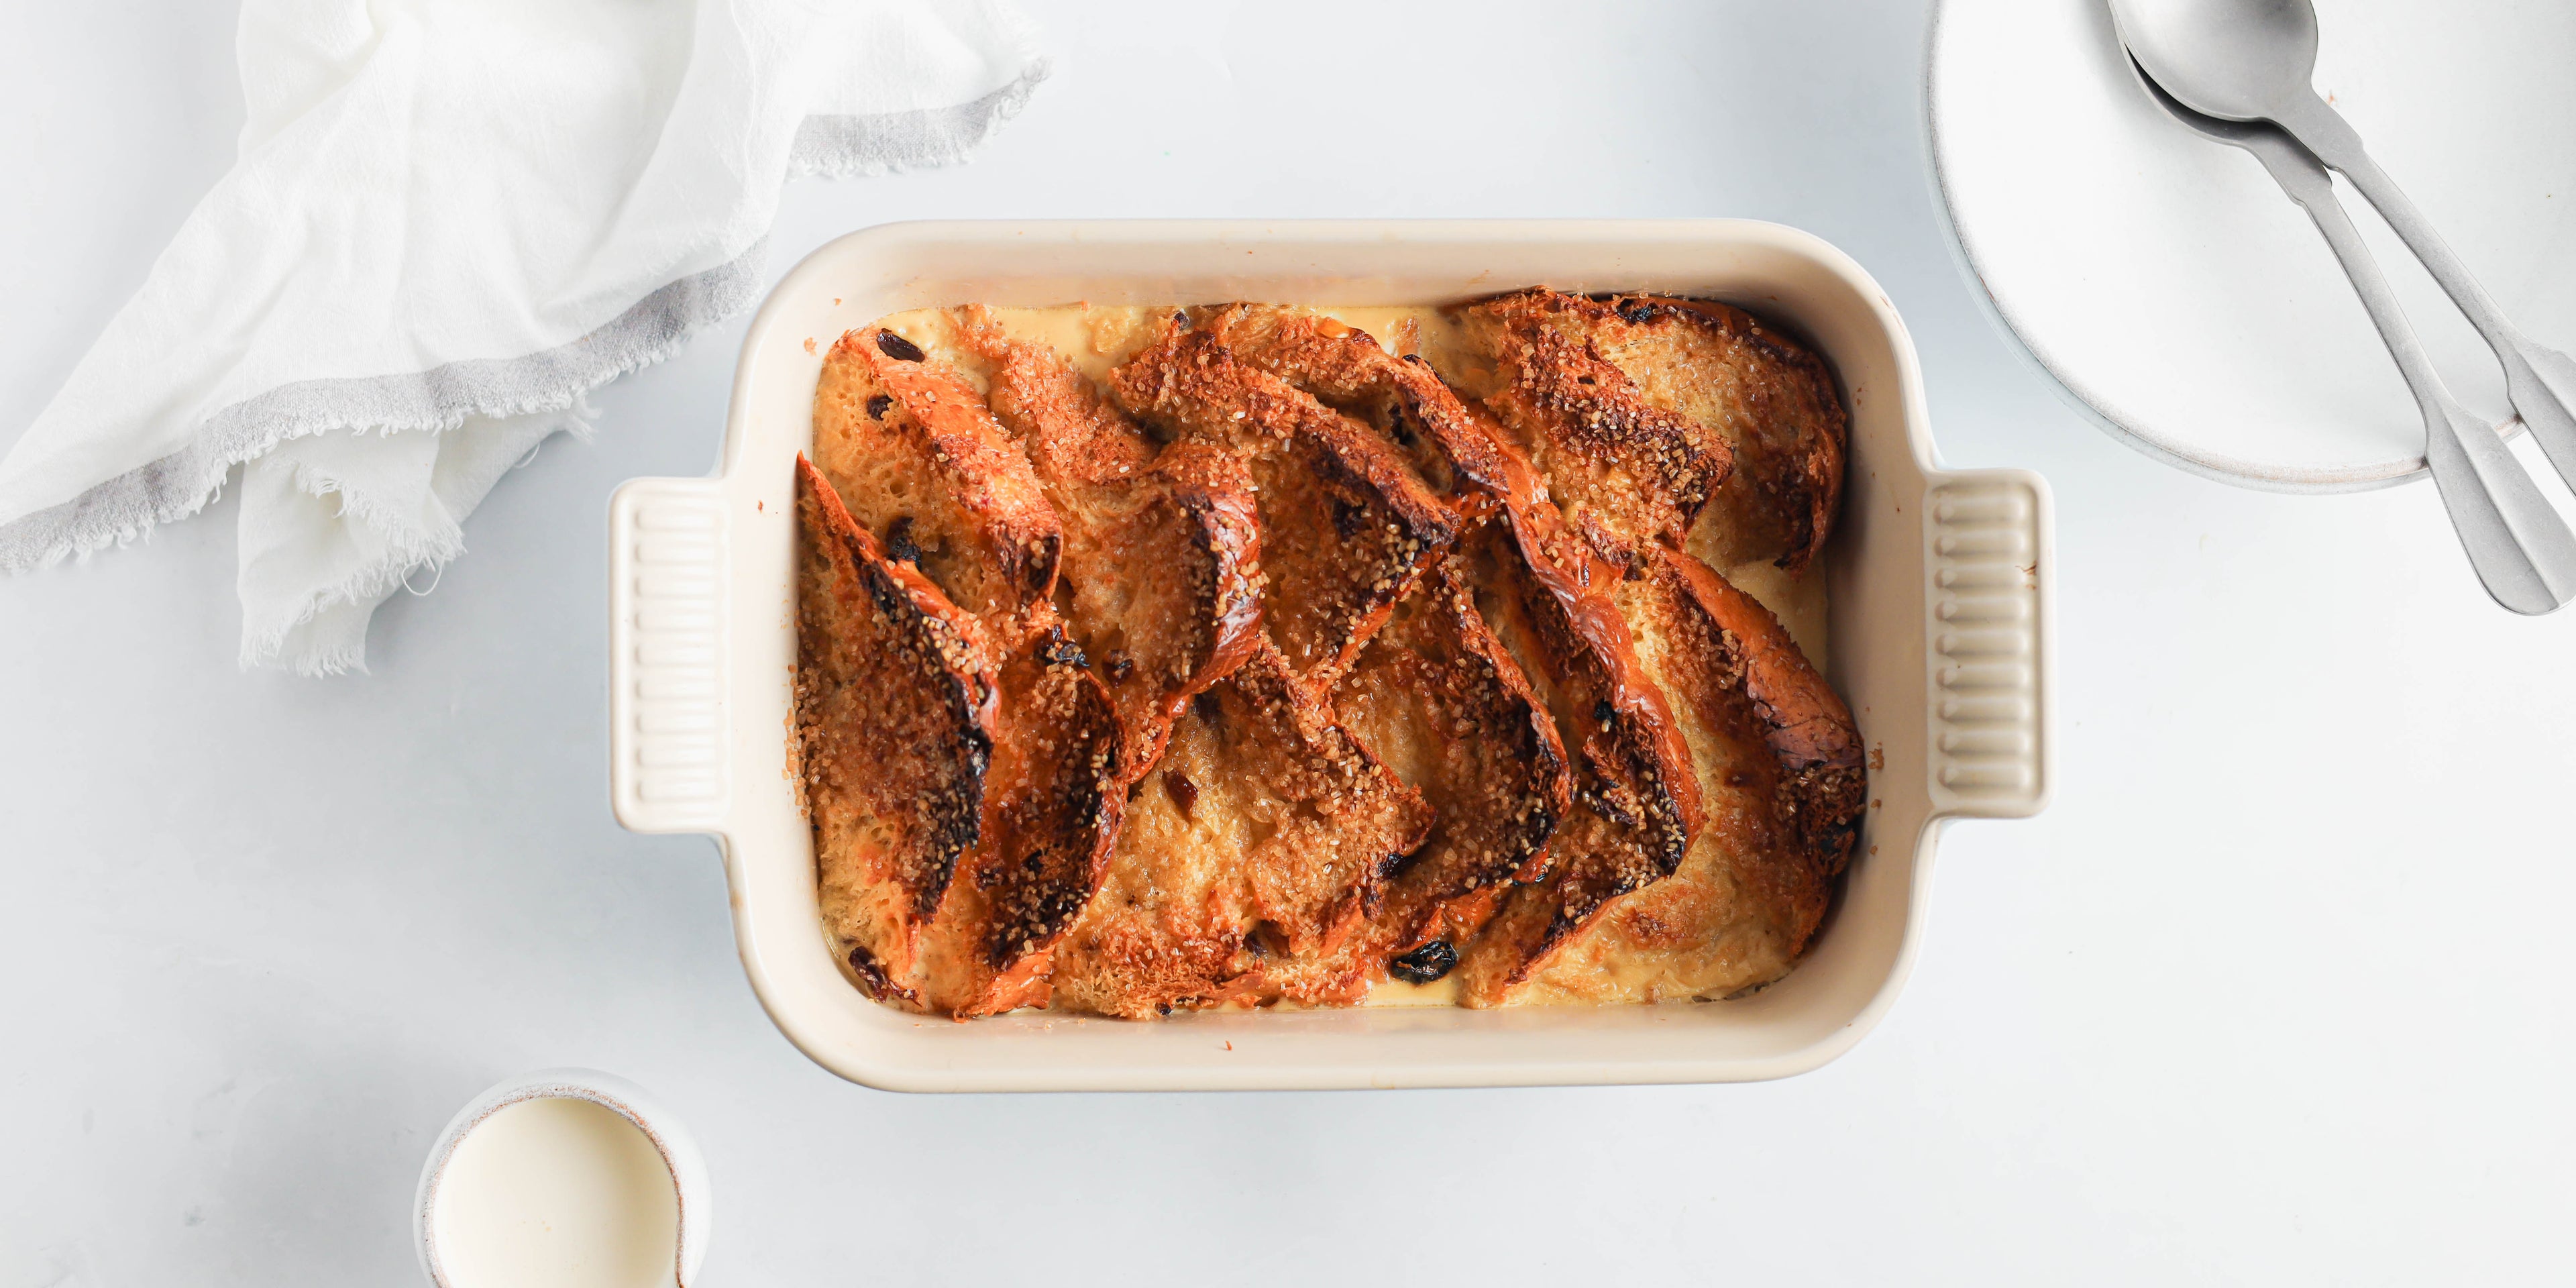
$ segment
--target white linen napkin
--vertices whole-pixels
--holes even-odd
[[[368,617],[411,574],[423,582],[464,549],[460,523],[504,473],[556,430],[586,432],[585,391],[667,355],[696,331],[752,305],[761,289],[762,245],[787,174],[858,175],[953,162],[1021,105],[1048,70],[1024,21],[992,0],[244,0],[237,50],[248,111],[236,165],[197,206],[148,278],[0,464],[0,568],[28,569],[125,541],[205,507],[240,463],[241,662],[322,674],[363,667]]]

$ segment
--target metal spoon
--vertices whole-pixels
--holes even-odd
[[[2515,328],[2421,212],[2371,159],[2356,131],[2312,89],[2319,28],[2310,0],[2109,0],[2121,39],[2158,87],[2196,112],[2233,121],[2269,121],[2281,127],[2325,164],[2344,173],[2380,213],[2475,327],[2505,369],[2508,398],[2564,481],[2576,488],[2576,359],[2531,340]]]
[[[2336,197],[2324,166],[2281,129],[2269,124],[2223,120],[2195,112],[2173,98],[2136,62],[2130,63],[2141,83],[2165,110],[2204,135],[2249,150],[2311,218],[2333,250],[2379,331],[2425,418],[2429,469],[2475,571],[2495,601],[2520,614],[2545,614],[2576,598],[2576,539],[2492,427],[2454,401],[2421,348],[2394,295]]]

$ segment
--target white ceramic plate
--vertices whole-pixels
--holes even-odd
[[[2402,482],[2422,472],[2422,422],[2368,320],[2314,228],[2247,153],[2202,138],[2159,113],[2127,72],[2104,0],[1944,0],[1934,18],[1926,64],[1926,117],[1933,168],[1963,262],[2030,357],[2108,430],[2149,454],[2210,477],[2276,491],[2349,491]],[[2576,350],[2576,78],[2576,5],[2563,0],[2315,0],[2323,31],[2316,82],[2523,329],[2550,347]],[[2355,192],[2338,186],[2456,396],[2494,421],[2510,417],[2500,370],[2476,335]]]

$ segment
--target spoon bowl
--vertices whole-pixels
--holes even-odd
[[[2175,119],[2207,137],[2252,151],[2256,142],[2266,133],[2278,129],[2263,122],[2238,120],[2213,116],[2197,111],[2177,99],[2161,85],[2132,54],[2125,62],[2136,82],[2161,108]]]
[[[2280,118],[2313,97],[2312,83],[2319,42],[2318,21],[2310,0],[2112,0],[2111,6],[2120,37],[2154,83],[2192,110],[2221,119],[2248,121]]]

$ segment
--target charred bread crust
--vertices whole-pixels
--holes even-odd
[[[1304,683],[1325,690],[1458,533],[1459,516],[1415,476],[1411,463],[1373,429],[1326,406],[1289,383],[1245,363],[1211,332],[1175,324],[1112,374],[1111,392],[1126,411],[1179,437],[1217,444],[1243,457],[1258,487],[1268,632]]]
[[[955,602],[975,612],[998,643],[1011,648],[1045,624],[1061,552],[1062,529],[1027,460],[972,387],[894,332],[873,326],[846,333],[829,351],[818,383],[815,408],[817,462],[858,521],[899,559],[908,558]]]
[[[1667,551],[1655,572],[1621,588],[1632,618],[1657,637],[1666,679],[1689,734],[1711,820],[1675,874],[1618,900],[1528,980],[1518,997],[1555,1002],[1641,1002],[1734,996],[1776,980],[1794,966],[1823,920],[1835,879],[1849,858],[1864,801],[1859,739],[1842,702],[1796,649],[1770,613],[1690,555]]]
[[[1262,647],[1236,672],[1218,709],[1229,730],[1241,729],[1242,768],[1286,807],[1272,821],[1276,829],[1247,855],[1246,873],[1252,907],[1266,931],[1293,955],[1328,951],[1357,926],[1376,899],[1386,871],[1421,844],[1431,824],[1431,810],[1419,792],[1403,784],[1304,687],[1276,648]]]
[[[1550,871],[1539,881],[1516,888],[1460,961],[1460,1000],[1471,1006],[1498,1004],[1616,898],[1651,884],[1678,869],[1706,819],[1688,747],[1663,693],[1650,676],[1611,590],[1623,576],[1567,530],[1565,518],[1546,500],[1531,465],[1506,447],[1503,504],[1508,526],[1481,541],[1479,607],[1547,698],[1564,743],[1578,753],[1575,804],[1549,842]]]
[[[912,981],[918,935],[946,894],[960,858],[983,838],[987,778],[997,733],[998,678],[981,626],[910,565],[894,562],[844,508],[830,485],[801,454],[797,464],[799,529],[799,645],[795,709],[802,785],[826,913],[854,977],[873,997],[919,1007]]]
[[[1469,334],[1485,348],[1505,383],[1483,402],[1543,475],[1570,524],[1607,557],[1623,566],[1643,557],[1652,543],[1679,544],[1733,465],[1733,452],[1717,431],[1655,402],[1587,340],[1589,325],[1606,307],[1580,297],[1535,288],[1472,304],[1459,313]]]
[[[1546,564],[1498,533],[1486,543],[1495,574],[1483,579],[1479,606],[1545,692],[1565,745],[1575,753],[1573,804],[1549,841],[1547,869],[1537,880],[1515,887],[1461,960],[1460,1000],[1469,1006],[1498,1005],[1617,898],[1661,880],[1679,867],[1705,821],[1689,753],[1661,692],[1652,684],[1615,609],[1598,590],[1562,597],[1539,570]]]
[[[1104,679],[1124,727],[1122,781],[1132,781],[1152,767],[1182,706],[1239,667],[1261,631],[1261,537],[1252,474],[1233,454],[1207,443],[1182,443],[1160,449],[1052,349],[1009,339],[977,308],[959,313],[961,340],[989,364],[989,403],[999,422],[1016,437],[1063,526],[1065,544],[1058,598],[1077,654]]]
[[[1571,807],[1574,778],[1552,713],[1475,607],[1475,591],[1453,555],[1401,605],[1334,691],[1334,705],[1345,723],[1433,804],[1436,818],[1426,843],[1390,873],[1378,909],[1338,962],[1274,962],[1273,974],[1299,973],[1317,998],[1331,995],[1335,969],[1353,1001],[1397,961],[1436,943],[1446,962],[1482,928],[1514,883],[1538,880],[1547,871],[1547,839]],[[1496,511],[1511,489],[1514,467],[1490,418],[1466,404],[1426,365],[1388,353],[1369,333],[1317,313],[1268,305],[1236,304],[1205,312],[1199,324],[1248,362],[1379,431],[1471,528]],[[1436,978],[1441,971],[1416,965],[1415,978]]]
[[[1079,497],[1085,489],[1130,487],[1154,462],[1158,445],[1113,405],[1061,355],[1045,345],[1012,339],[981,305],[955,310],[957,341],[991,366],[987,378],[990,411],[1019,441],[1037,478],[1050,497]]]
[[[1183,443],[1167,449],[1157,460],[1150,479],[1183,522],[1176,524],[1189,544],[1188,556],[1179,566],[1187,577],[1190,632],[1187,640],[1166,645],[1147,640],[1135,656],[1170,659],[1161,667],[1159,685],[1146,754],[1154,754],[1185,703],[1234,673],[1250,658],[1263,637],[1261,541],[1257,494],[1250,472],[1236,457],[1210,445]]]
[[[1384,895],[1356,949],[1360,979],[1384,978],[1390,961],[1436,940],[1463,945],[1483,927],[1510,886],[1545,874],[1549,837],[1572,806],[1573,779],[1567,754],[1547,705],[1475,607],[1475,591],[1454,554],[1373,640],[1335,695],[1340,720],[1432,806],[1434,821],[1423,845],[1386,875]]]
[[[950,889],[924,942],[923,992],[931,1003],[961,1020],[1047,1002],[1054,946],[1088,903],[1106,870],[1123,815],[1124,795],[1118,783],[1120,728],[1108,694],[1094,675],[1076,663],[1051,638],[1040,641],[1003,669],[1000,724],[984,836]]]
[[[1369,333],[1321,314],[1270,305],[1232,304],[1212,313],[1203,325],[1250,364],[1291,383],[1326,404],[1371,424],[1407,456],[1426,483],[1461,509],[1475,512],[1481,495],[1500,491],[1504,469],[1497,433],[1486,418],[1473,411],[1418,357],[1400,357],[1386,351]]]
[[[1725,566],[1768,560],[1793,573],[1804,569],[1832,532],[1843,485],[1848,420],[1831,371],[1820,357],[1739,309],[1709,301],[1650,296],[1612,296],[1585,310],[1590,346],[1632,378],[1648,398],[1717,431],[1732,450],[1735,468],[1718,486],[1693,531],[1690,547],[1709,563]]]
[[[1244,1004],[1310,994],[1315,985],[1296,963],[1329,960],[1367,915],[1388,866],[1420,844],[1430,824],[1430,807],[1314,702],[1275,647],[1264,639],[1234,674],[1190,703],[1155,771],[1130,788],[1127,818],[1103,888],[1059,949],[1053,997],[1057,1007],[1144,1019],[1181,1007]]]
[[[1530,624],[1532,644],[1513,644],[1529,675],[1557,682],[1549,700],[1567,747],[1585,748],[1606,728],[1612,741],[1633,746],[1648,775],[1661,782],[1669,801],[1650,810],[1684,832],[1680,845],[1700,826],[1700,807],[1690,773],[1688,753],[1664,695],[1638,657],[1635,641],[1611,592],[1624,576],[1570,531],[1564,515],[1549,501],[1530,463],[1506,445],[1500,502],[1506,522],[1482,562],[1499,603]],[[1561,686],[1568,676],[1582,677],[1589,706]],[[1527,666],[1530,655],[1541,659],[1538,670]]]
[[[1702,562],[1682,552],[1666,551],[1663,562],[1714,627],[1720,666],[1729,674],[1741,673],[1743,690],[1782,775],[1778,815],[1810,863],[1828,879],[1841,874],[1855,849],[1867,793],[1862,740],[1848,706],[1793,642],[1775,614]]]

